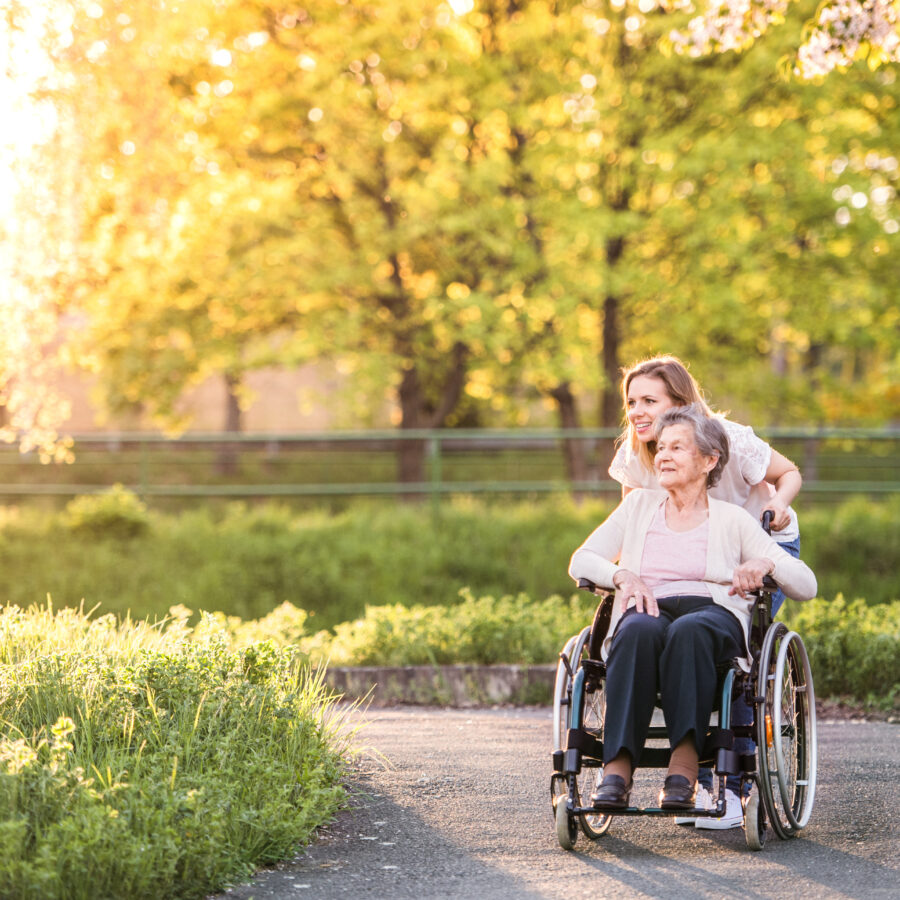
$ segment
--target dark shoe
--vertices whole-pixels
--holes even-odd
[[[691,783],[688,779],[680,775],[671,775],[666,777],[663,790],[660,796],[660,806],[664,809],[694,809],[695,783]]]
[[[628,805],[633,782],[627,785],[621,776],[611,774],[605,776],[591,798],[592,805],[596,808],[603,809],[625,809]]]

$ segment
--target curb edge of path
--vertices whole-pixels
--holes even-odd
[[[325,681],[330,688],[347,700],[363,700],[371,707],[410,705],[456,708],[473,708],[499,706],[552,706],[557,664],[530,665],[522,664],[503,664],[491,665],[459,664],[447,665],[337,667],[325,670]],[[900,724],[900,717],[896,708],[888,710],[860,703],[852,698],[816,698],[817,713],[822,721],[885,721],[890,724]]]
[[[325,681],[331,689],[349,699],[366,699],[370,706],[379,707],[405,704],[462,708],[503,705],[524,706],[552,704],[556,665],[478,665],[337,667],[328,669],[325,674]]]

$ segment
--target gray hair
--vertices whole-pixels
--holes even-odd
[[[676,424],[685,424],[691,428],[698,451],[704,456],[718,456],[717,462],[707,476],[707,487],[711,488],[717,484],[729,459],[729,440],[724,427],[718,418],[707,414],[700,404],[695,403],[684,406],[671,407],[657,417],[654,423],[654,434],[657,441],[664,428]]]

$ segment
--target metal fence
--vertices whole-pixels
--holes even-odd
[[[552,430],[421,430],[270,434],[202,433],[173,438],[147,433],[98,433],[75,435],[75,460],[69,465],[41,465],[35,455],[23,455],[11,447],[0,450],[0,502],[39,497],[61,498],[104,491],[114,484],[123,484],[146,499],[196,500],[207,498],[294,498],[420,495],[437,500],[451,494],[508,495],[565,493],[614,497],[621,489],[606,473],[618,433],[616,429]],[[799,464],[804,475],[803,498],[819,500],[847,494],[883,495],[900,492],[900,429],[781,429],[760,430],[759,434]],[[397,461],[403,444],[415,443],[423,456],[423,478],[410,483],[398,482]],[[566,475],[565,446],[568,441],[582,442],[588,466],[586,478],[575,482]]]

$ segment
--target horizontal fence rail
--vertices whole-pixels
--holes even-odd
[[[199,498],[230,498],[234,499],[375,496],[430,496],[434,501],[451,494],[508,495],[559,493],[615,497],[621,488],[606,472],[619,433],[617,429],[485,429],[414,429],[275,434],[197,433],[173,438],[154,433],[97,433],[74,435],[74,463],[42,465],[34,454],[21,454],[13,447],[0,448],[0,501],[33,497],[64,497],[101,492],[119,483],[145,498],[195,500]],[[900,429],[772,428],[758,433],[799,465],[804,476],[803,497],[855,494],[882,495],[900,492]],[[568,454],[577,445],[582,461],[579,477],[573,477]],[[407,477],[399,476],[402,464]]]

